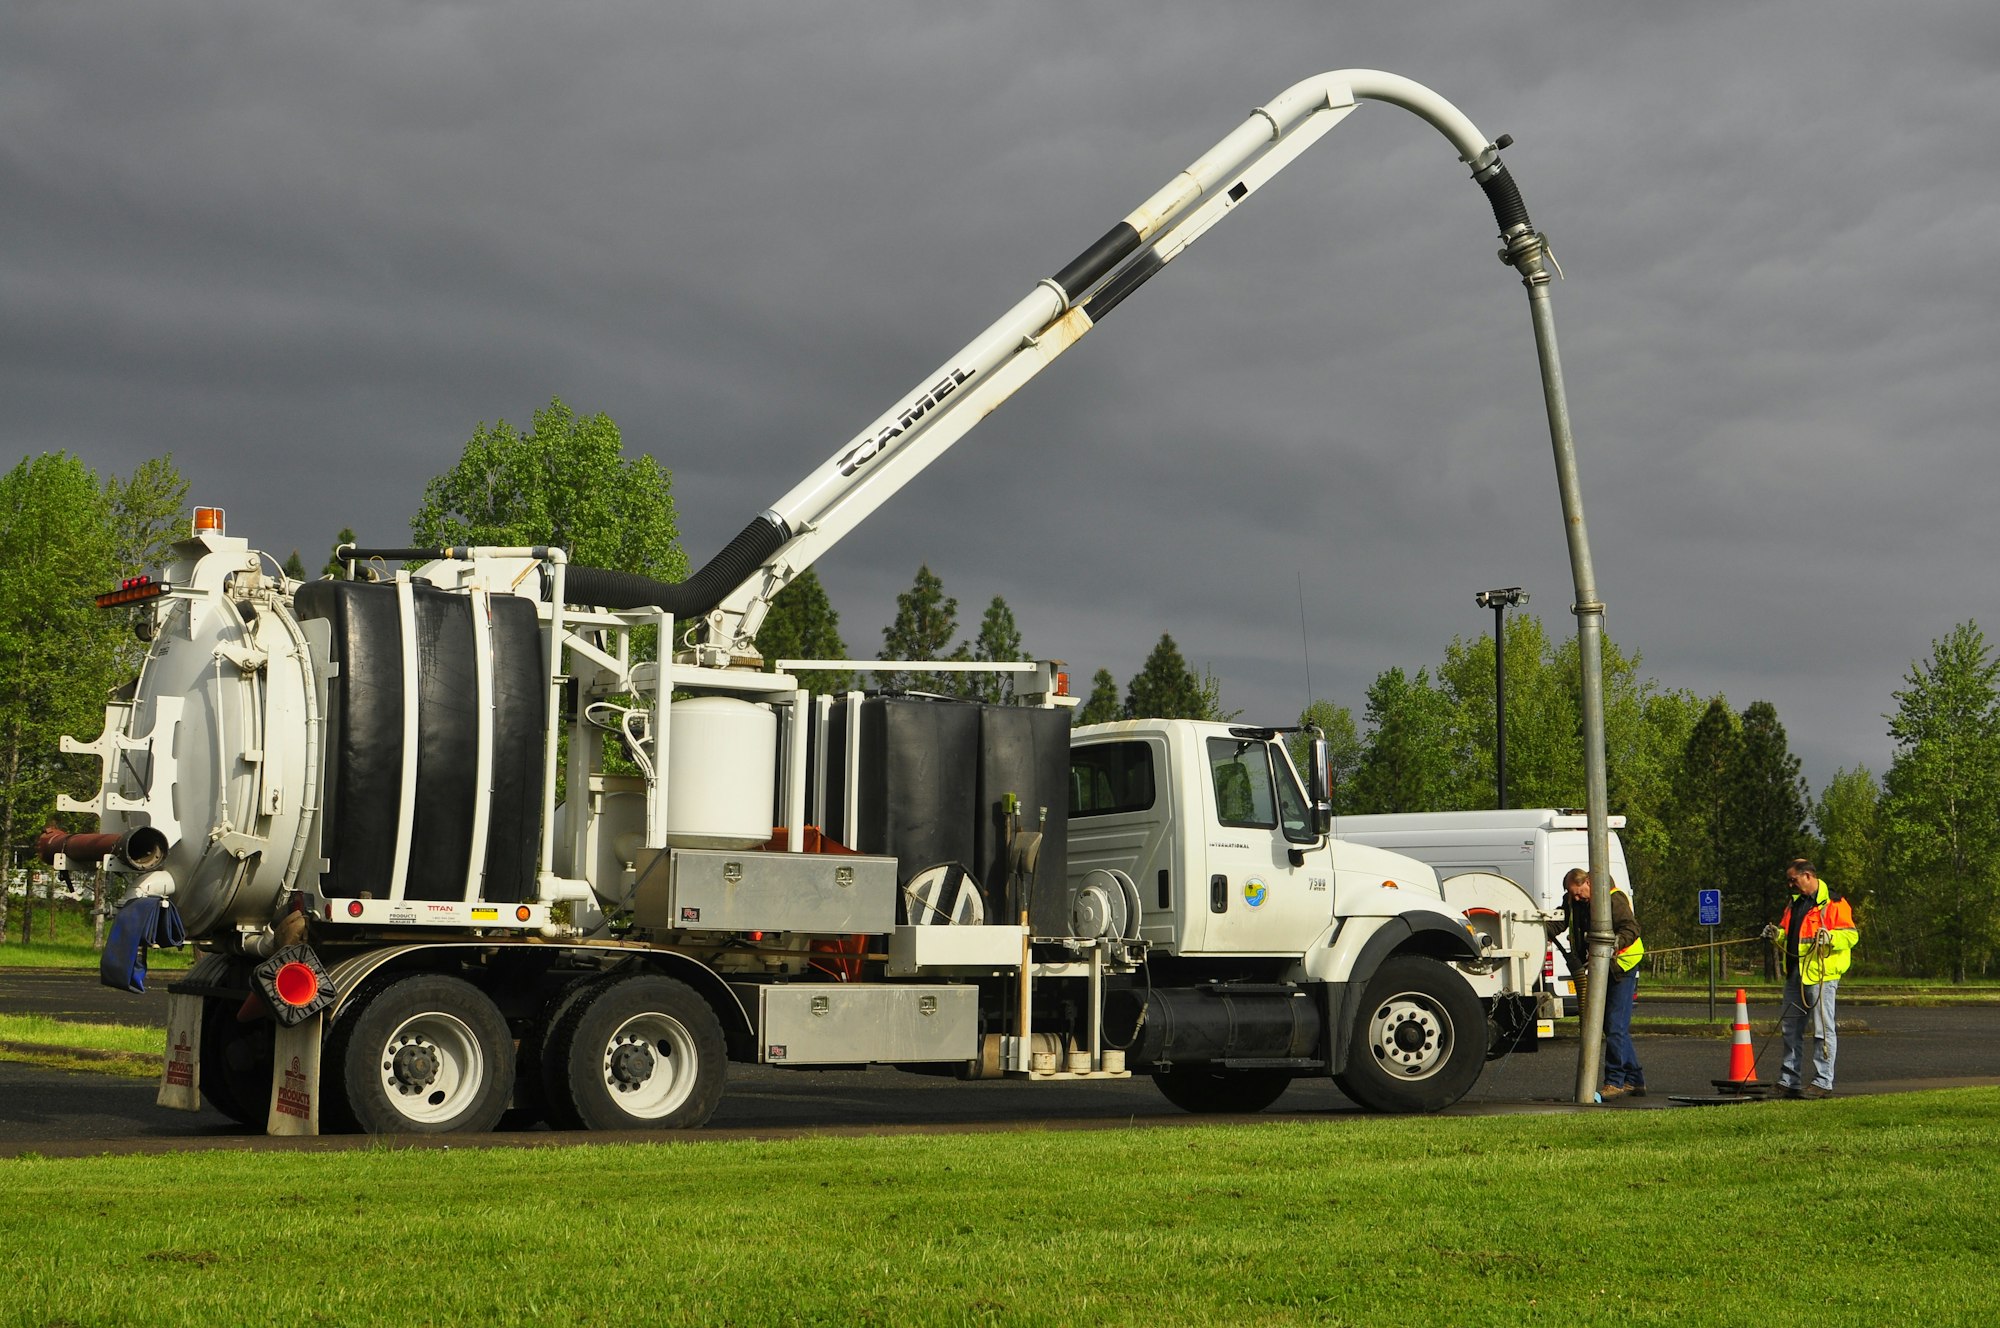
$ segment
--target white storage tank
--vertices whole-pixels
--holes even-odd
[[[773,832],[778,723],[772,707],[729,697],[698,696],[673,701],[670,710],[667,798],[667,843],[674,847],[724,849],[753,847],[769,840]]]

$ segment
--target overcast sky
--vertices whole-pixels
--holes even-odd
[[[672,469],[684,543],[696,565],[955,350],[1279,90],[1332,68],[1379,67],[1428,83],[1496,137],[1568,277],[1553,293],[1608,632],[1666,686],[1774,702],[1816,788],[1839,766],[1888,764],[1883,715],[1911,662],[1967,617],[2000,634],[1993,575],[2000,382],[2000,20],[1990,0],[1785,3],[1092,4],[520,3],[9,0],[0,19],[0,460],[64,448],[107,474],[170,450],[200,501],[228,507],[232,533],[317,567],[342,525],[370,543],[402,543],[426,479],[448,468],[479,421],[527,422],[553,396],[618,421],[628,447]],[[1030,651],[1128,679],[1164,630],[1249,718],[1287,722],[1313,690],[1356,709],[1378,671],[1435,664],[1452,636],[1491,630],[1475,591],[1520,583],[1555,634],[1572,632],[1571,585],[1526,304],[1517,276],[1496,261],[1491,212],[1442,137],[1405,111],[1373,104],[1346,122],[819,563],[852,652],[868,656],[920,561],[939,573],[969,635],[993,594],[1013,605]]]

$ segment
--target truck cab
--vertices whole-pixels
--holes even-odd
[[[1197,721],[1129,720],[1077,728],[1072,735],[1068,869],[1074,883],[1096,870],[1119,870],[1135,883],[1142,905],[1139,936],[1159,954],[1207,959],[1294,958],[1329,937],[1338,918],[1398,914],[1419,901],[1442,905],[1435,874],[1414,859],[1356,844],[1338,844],[1315,830],[1305,789],[1284,747],[1269,730]]]

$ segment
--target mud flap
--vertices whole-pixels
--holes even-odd
[[[200,1078],[201,1038],[204,1008],[203,998],[195,995],[172,994],[168,998],[166,1053],[156,1104],[162,1107],[196,1112],[201,1109]]]
[[[316,1013],[294,1026],[277,1028],[271,1102],[267,1122],[268,1136],[311,1136],[319,1134],[319,1103],[323,1014]]]

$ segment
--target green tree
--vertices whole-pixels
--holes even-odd
[[[188,533],[188,484],[168,455],[142,461],[127,478],[112,477],[105,486],[114,542],[115,572],[120,579],[153,571],[166,561],[172,545]]]
[[[1115,677],[1108,669],[1099,668],[1093,677],[1091,690],[1084,704],[1076,714],[1075,722],[1077,726],[1110,722],[1124,717],[1124,709]]]
[[[304,581],[307,577],[307,572],[299,550],[293,549],[282,564],[283,575],[293,581]]]
[[[355,543],[357,536],[351,528],[343,527],[336,537],[326,562],[323,566],[321,576],[330,579],[345,579],[347,574],[347,565],[338,558],[338,550],[343,546]]]
[[[1241,708],[1228,708],[1223,705],[1221,693],[1221,680],[1211,667],[1205,665],[1197,679],[1197,687],[1201,700],[1201,711],[1198,718],[1219,722],[1229,722],[1241,717]]]
[[[766,670],[772,672],[778,659],[845,659],[847,649],[839,631],[839,617],[814,569],[808,567],[775,596],[757,635],[758,647],[764,657]],[[854,675],[850,670],[804,670],[796,673],[802,686],[817,693],[842,692],[852,688]]]
[[[1434,686],[1426,669],[1408,677],[1400,667],[1392,667],[1378,676],[1368,689],[1365,716],[1370,730],[1353,783],[1352,811],[1370,813],[1464,810],[1456,792],[1464,783],[1454,765],[1454,706],[1445,692]]]
[[[618,427],[605,413],[581,417],[557,397],[535,413],[532,429],[524,434],[502,420],[490,427],[481,422],[452,470],[431,479],[409,527],[417,545],[557,546],[565,549],[577,565],[627,572],[669,582],[685,579],[689,567],[679,544],[670,475],[649,455],[625,459]]]
[[[109,588],[131,546],[122,546],[112,508],[116,485],[100,487],[97,476],[79,460],[62,452],[26,457],[0,480],[0,677],[6,680],[0,691],[0,847],[31,837],[53,814],[58,787],[67,784],[67,761],[59,753],[58,738],[65,733],[94,738],[101,726],[103,701],[118,669],[124,619],[97,610],[93,596]],[[6,892],[0,889],[0,942],[7,936]],[[25,937],[32,927],[32,898],[24,900],[22,930]]]
[[[883,644],[878,660],[933,661],[947,658],[957,627],[957,600],[944,595],[941,580],[925,565],[920,565],[911,589],[898,596],[896,617],[883,631]],[[926,691],[952,693],[956,684],[950,674],[913,671],[878,674],[879,683],[887,690]]]
[[[1759,700],[1745,707],[1740,716],[1741,745],[1738,762],[1729,782],[1729,829],[1724,867],[1732,897],[1748,907],[1743,916],[1776,922],[1786,905],[1789,891],[1785,878],[1785,865],[1811,848],[1806,822],[1808,794],[1797,757],[1789,752],[1786,733],[1771,702]]]
[[[1886,957],[1897,957],[1891,929],[1880,927],[1877,919],[1883,858],[1881,790],[1874,776],[1863,766],[1853,770],[1839,769],[1828,782],[1813,807],[1813,822],[1822,842],[1817,858],[1822,877],[1842,892],[1854,907],[1858,927],[1870,937],[1870,950]]]
[[[1363,749],[1350,708],[1324,700],[1314,700],[1301,714],[1297,722],[1301,729],[1312,726],[1319,728],[1327,742],[1335,812],[1348,812],[1355,777],[1359,769]],[[1293,762],[1302,776],[1307,775],[1311,733],[1301,732],[1291,736],[1288,745]]]
[[[1172,636],[1164,633],[1139,672],[1130,680],[1125,705],[1126,716],[1137,718],[1186,719],[1209,718],[1210,698],[1204,694],[1201,681],[1189,668]]]
[[[1647,929],[1666,940],[1681,944],[1695,940],[1697,893],[1702,888],[1724,889],[1730,859],[1731,783],[1742,764],[1742,740],[1738,718],[1722,696],[1712,697],[1682,748],[1664,812],[1671,849],[1655,876],[1649,902]],[[1765,920],[1751,900],[1728,900],[1731,916],[1758,922]]]
[[[1022,661],[1027,659],[1021,634],[1012,610],[1001,596],[995,595],[983,615],[980,630],[970,649],[969,658],[976,661],[993,663]],[[1008,673],[963,673],[959,694],[987,703],[1000,703],[1011,699],[1014,694],[1016,675]]]
[[[1896,751],[1885,779],[1884,836],[1889,875],[1910,925],[1907,939],[1921,962],[1928,960],[1958,983],[1985,967],[1993,952],[2000,891],[2000,684],[2000,668],[1976,623],[1966,621],[1932,644],[1931,659],[1911,666],[1888,726]]]

